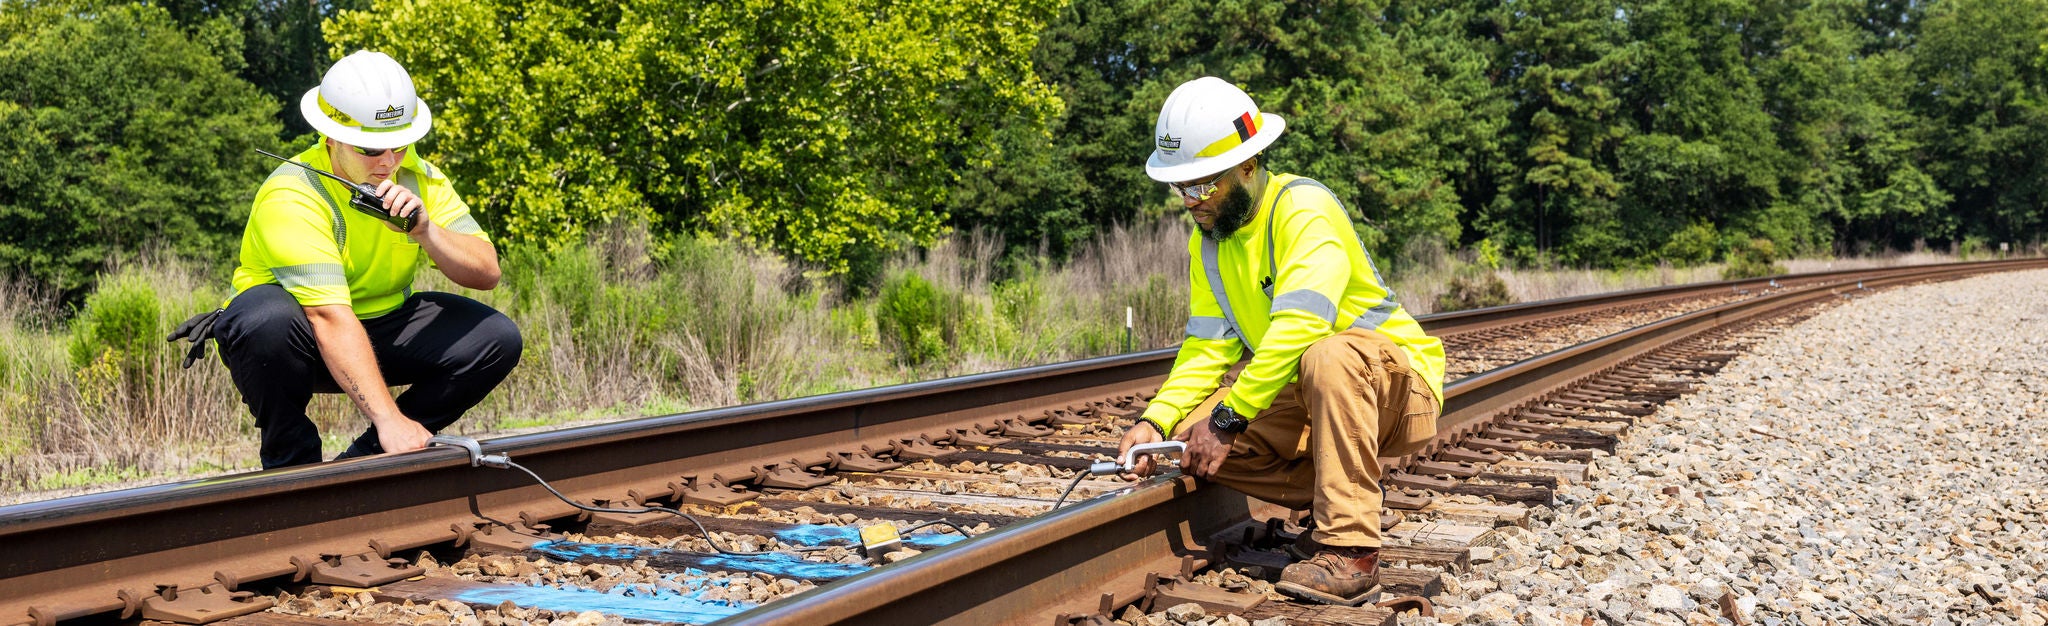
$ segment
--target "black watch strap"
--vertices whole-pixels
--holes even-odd
[[[1140,425],[1147,425],[1159,432],[1162,438],[1170,438],[1164,427],[1152,420],[1146,419],[1141,417],[1131,428],[1136,428]]]

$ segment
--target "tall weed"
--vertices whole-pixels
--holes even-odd
[[[1722,273],[1722,280],[1736,280],[1772,276],[1786,273],[1786,267],[1777,263],[1777,250],[1775,244],[1766,239],[1756,238],[1737,244],[1727,255],[1727,264]]]
[[[875,317],[880,335],[904,364],[916,366],[943,360],[949,355],[943,324],[958,307],[948,302],[949,296],[917,273],[904,272],[888,279],[880,291]]]
[[[225,291],[203,267],[158,256],[116,267],[66,328],[25,324],[21,309],[10,304],[0,339],[10,355],[0,399],[7,434],[0,446],[15,453],[0,456],[0,483],[15,487],[48,486],[51,477],[78,476],[119,477],[198,465],[211,467],[225,457],[216,444],[243,430],[239,402],[222,367],[177,368],[185,351],[164,342],[165,331],[191,314],[216,308]]]

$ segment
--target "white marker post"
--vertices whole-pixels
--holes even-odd
[[[1125,340],[1124,350],[1127,354],[1132,351],[1133,335],[1133,307],[1127,306],[1126,309]]]

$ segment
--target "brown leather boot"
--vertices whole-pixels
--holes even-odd
[[[1312,538],[1312,529],[1305,529],[1298,535],[1296,539],[1284,548],[1284,552],[1294,561],[1298,562],[1311,560],[1317,552],[1324,550],[1324,546]]]
[[[1354,606],[1377,600],[1382,590],[1378,580],[1378,564],[1379,552],[1378,548],[1323,546],[1311,559],[1290,565],[1283,570],[1280,581],[1275,587],[1278,591],[1297,598],[1326,604]]]
[[[1291,543],[1283,548],[1283,552],[1295,561],[1306,561],[1312,559],[1315,554],[1323,549],[1323,545],[1311,538],[1315,527],[1312,517],[1304,521],[1303,529]],[[1382,509],[1380,525],[1383,532],[1393,527],[1405,519],[1404,514],[1398,510]]]

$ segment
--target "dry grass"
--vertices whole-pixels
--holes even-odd
[[[916,273],[958,302],[949,359],[926,367],[900,366],[879,340],[875,297],[851,299],[776,257],[717,242],[685,240],[655,244],[641,228],[612,228],[581,248],[544,254],[524,249],[505,253],[506,285],[488,293],[458,289],[434,272],[423,272],[418,288],[461,293],[503,310],[522,326],[527,352],[509,380],[454,428],[465,435],[524,432],[1057,362],[1123,352],[1125,307],[1133,311],[1133,350],[1169,347],[1181,340],[1186,313],[1189,222],[1173,217],[1142,226],[1110,228],[1067,263],[1001,267],[1002,241],[970,232],[890,263],[888,273]],[[186,371],[175,367],[184,349],[159,340],[188,315],[213,308],[225,296],[226,282],[205,268],[159,258],[124,266],[102,283],[152,307],[140,341],[75,353],[84,314],[64,323],[50,297],[12,283],[0,288],[0,448],[0,502],[254,468],[256,438],[248,416],[217,357]],[[1720,266],[1622,271],[1579,269],[1505,269],[1497,272],[1518,302],[1719,279]],[[1472,255],[1421,242],[1382,262],[1402,302],[1418,315],[1430,312],[1449,277],[1475,262]],[[340,395],[320,395],[309,409],[332,454],[363,428],[364,422]],[[1792,272],[1948,262],[1956,256],[1921,252],[1861,258],[1784,261]]]
[[[1529,302],[1651,287],[1714,281],[1720,280],[1722,267],[1716,264],[1685,268],[1677,268],[1667,265],[1635,270],[1551,269],[1503,269],[1499,273],[1516,302]]]
[[[0,328],[0,341],[8,353],[0,426],[5,435],[0,452],[0,484],[12,488],[49,489],[191,468],[215,469],[248,466],[240,458],[253,458],[253,448],[231,443],[243,428],[236,422],[219,418],[243,409],[229,382],[225,369],[213,367],[178,368],[185,352],[163,346],[162,337],[190,314],[213,309],[222,293],[201,268],[156,257],[118,267],[103,283],[145,298],[124,303],[145,316],[136,346],[164,347],[152,350],[82,341],[76,333],[49,323],[33,297],[14,287],[1,308],[8,324]],[[85,312],[72,320],[73,327],[86,322],[97,310],[90,299]]]

